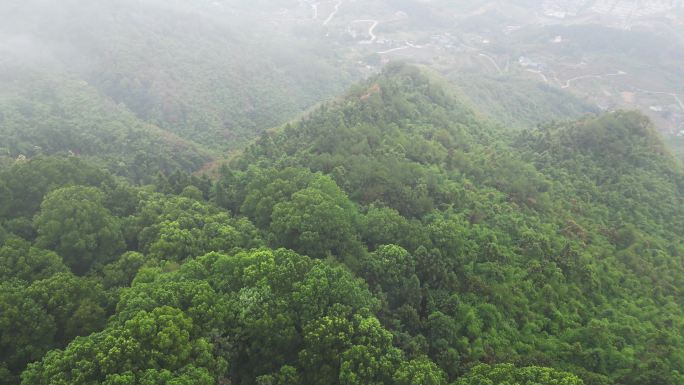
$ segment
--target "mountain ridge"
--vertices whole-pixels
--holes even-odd
[[[0,313],[0,321],[19,326],[9,331],[0,330],[0,377],[12,384],[150,383],[275,385],[381,385],[535,383],[546,385],[674,385],[684,380],[684,241],[684,201],[678,179],[681,173],[642,114],[617,112],[515,132],[487,121],[421,68],[398,63],[301,119],[266,133],[221,168],[215,181],[179,173],[160,175],[144,188],[133,186],[82,159],[40,157],[21,162],[0,173],[0,191],[13,200],[0,205],[1,262],[0,304],[14,310]],[[47,292],[69,307],[52,306]],[[36,261],[39,270],[27,270],[25,260]]]
[[[644,347],[647,340],[621,333],[616,320],[635,316],[646,336],[661,328],[681,344],[675,328],[667,328],[667,313],[657,309],[681,306],[679,286],[684,275],[684,248],[681,242],[682,210],[681,170],[646,117],[636,112],[613,112],[531,130],[513,132],[477,119],[477,115],[450,97],[418,69],[398,64],[354,89],[342,102],[325,106],[305,119],[263,136],[223,170],[217,186],[240,185],[264,172],[264,185],[251,187],[267,191],[296,170],[327,174],[360,208],[361,212],[374,218],[368,225],[388,226],[379,219],[402,224],[362,240],[374,244],[397,243],[417,260],[435,252],[431,263],[440,265],[446,275],[437,280],[426,270],[418,275],[424,293],[444,295],[444,287],[477,304],[476,291],[501,313],[496,317],[516,319],[517,326],[499,325],[513,340],[526,341],[543,355],[562,356],[575,363],[560,367],[578,374],[587,384],[657,382],[658,375],[644,367],[634,368],[631,353],[584,340],[581,346],[621,358],[611,372],[599,370],[572,348],[594,327],[605,311],[618,312],[602,326],[605,334]],[[506,277],[494,284],[484,272],[490,270],[515,275],[532,285],[522,297],[541,299],[539,290],[556,299],[527,309],[544,325],[540,333],[564,348],[547,350],[545,342],[524,334],[528,325],[500,296],[518,290]],[[659,326],[621,305],[635,296],[649,302],[651,314],[659,313]],[[461,317],[436,304],[433,315],[418,309],[423,332],[428,334],[430,317]],[[252,218],[252,209],[241,204],[240,191],[231,191],[224,207]],[[508,361],[540,364],[548,359],[495,345],[509,353]],[[381,318],[384,325],[401,325],[407,321],[388,302]],[[356,272],[372,282],[381,282],[356,261],[343,259]],[[406,332],[403,325],[394,330],[397,339],[409,342],[417,336]],[[378,291],[389,297],[398,295],[397,288],[379,283]],[[443,226],[452,230],[439,236],[458,238],[448,241],[430,233]],[[671,352],[661,357],[677,367],[679,358]],[[497,246],[489,251],[487,239],[496,239]],[[288,195],[260,205],[277,204]],[[434,249],[417,247],[422,243],[433,245]],[[439,363],[435,350],[429,355]],[[440,367],[449,372],[444,360]]]

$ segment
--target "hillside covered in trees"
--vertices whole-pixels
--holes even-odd
[[[102,1],[65,0],[58,3],[41,0],[7,0],[0,3],[0,91],[18,85],[35,94],[41,104],[55,92],[58,98],[50,103],[65,109],[59,102],[78,103],[80,99],[72,94],[74,86],[63,84],[71,81],[80,85],[80,91],[96,102],[114,105],[109,107],[183,139],[216,150],[230,150],[238,148],[267,128],[286,122],[321,100],[341,92],[357,75],[352,73],[317,39],[298,40],[289,28],[275,26],[261,14],[253,14],[249,9],[276,10],[285,2],[268,1],[248,6],[235,4],[227,9],[207,0],[186,1],[136,0]],[[14,105],[0,104],[0,114],[13,113]],[[27,71],[40,71],[40,77],[23,75]],[[59,114],[54,114],[53,119],[59,120]]]
[[[11,165],[16,159],[24,157],[31,158],[42,155],[78,156],[135,182],[150,182],[158,172],[171,173],[177,170],[192,172],[211,160],[214,155],[199,145],[137,118],[129,109],[106,98],[85,82],[66,77],[60,77],[29,70],[16,70],[6,74],[0,90],[0,164]]]
[[[268,131],[225,164],[213,179],[191,175],[179,163],[122,173],[83,153],[69,156],[39,154],[9,162],[0,172],[0,384],[44,385],[88,384],[395,385],[677,385],[684,381],[684,169],[665,147],[649,120],[637,112],[616,112],[522,130],[502,127],[474,111],[437,76],[422,68],[396,64],[297,121]],[[133,123],[112,121],[102,127],[127,127],[120,134],[134,135]]]

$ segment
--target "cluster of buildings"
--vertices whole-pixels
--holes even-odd
[[[575,0],[550,0],[544,2],[542,6],[543,14],[548,17],[560,19],[564,19],[568,17],[574,17],[578,15],[583,6],[582,2]]]
[[[589,8],[589,12],[608,15],[623,19],[645,17],[666,12],[681,7],[684,1],[680,0],[596,0],[593,5]]]
[[[607,17],[614,19],[618,26],[629,28],[632,22],[642,18],[661,15],[668,16],[668,12],[677,9],[684,8],[684,0],[587,0],[583,1],[573,0],[545,0],[542,7],[544,15],[551,18],[560,19],[566,19],[578,17],[588,17],[592,16]]]

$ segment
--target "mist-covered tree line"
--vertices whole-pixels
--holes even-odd
[[[0,171],[0,378],[4,384],[531,384],[677,384],[684,381],[683,246],[682,242],[684,175],[646,119],[637,113],[620,112],[517,132],[498,127],[465,107],[435,76],[417,68],[399,65],[352,89],[342,100],[323,106],[301,120],[265,134],[210,178],[169,171],[147,176],[145,185],[123,179],[79,156],[38,156],[12,163]]]
[[[74,152],[79,149],[89,153],[79,145],[94,138],[82,135],[85,129],[97,132],[100,140],[108,135],[122,135],[116,121],[127,119],[130,131],[148,131],[139,126],[156,126],[152,133],[144,132],[137,135],[156,136],[163,130],[162,139],[182,145],[191,142],[215,150],[235,149],[252,139],[263,130],[293,118],[317,102],[338,93],[358,75],[336,62],[335,57],[317,38],[297,39],[289,27],[274,30],[267,16],[288,2],[270,2],[221,5],[218,1],[174,1],[140,0],[101,1],[65,0],[58,4],[43,0],[9,1],[0,4],[0,52],[4,58],[0,65],[0,114],[8,120],[0,135],[19,141],[19,147],[9,146],[10,151],[33,151],[33,145],[42,146],[46,154],[51,154],[44,138],[35,136],[36,131],[50,135],[57,129],[46,122],[34,121],[48,109],[54,121],[72,123],[74,99],[86,104],[75,125],[80,126],[93,119],[93,108],[105,109],[109,115],[123,114],[124,118],[108,117],[109,127],[101,127],[97,121],[72,133]],[[128,149],[113,149],[105,147],[110,156],[129,154]],[[31,131],[18,133],[11,129],[15,123]],[[139,146],[154,154],[155,148],[144,142]],[[179,150],[174,160],[181,162],[186,154]],[[4,143],[0,143],[0,158],[4,155]],[[47,143],[63,144],[55,139]]]

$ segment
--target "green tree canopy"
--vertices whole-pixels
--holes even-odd
[[[569,373],[555,370],[551,368],[537,367],[534,366],[518,368],[510,364],[501,364],[492,366],[483,364],[474,367],[469,373],[458,380],[454,385],[582,385],[585,383],[574,375]]]
[[[308,188],[295,192],[290,199],[276,204],[273,209],[270,230],[277,245],[291,248],[301,253],[320,258],[332,255],[341,256],[349,255],[359,251],[361,247],[355,228],[358,214],[353,204],[332,180],[327,177],[318,177]]]
[[[24,284],[15,280],[3,280],[0,284],[0,361],[6,369],[4,373],[0,369],[0,384],[14,384],[19,374],[28,363],[40,359],[48,350],[54,347],[54,339],[57,329],[54,320],[41,305],[28,296]]]
[[[48,194],[41,205],[41,211],[34,221],[38,234],[36,244],[40,247],[54,250],[63,257],[66,264],[77,274],[85,274],[94,263],[106,262],[119,253],[124,248],[124,243],[118,220],[103,206],[103,193],[95,187],[73,186],[56,190]]]
[[[15,278],[30,282],[50,277],[54,274],[68,271],[68,269],[64,264],[61,257],[54,252],[33,247],[30,242],[17,237],[10,237],[0,249],[0,280],[8,280]]]
[[[122,324],[74,341],[63,351],[52,351],[41,361],[29,366],[22,376],[22,384],[41,385],[59,385],[63,384],[84,385],[97,383],[114,385],[119,384],[191,384],[210,385],[216,383],[217,375],[226,371],[226,363],[212,355],[213,346],[206,340],[192,335],[192,320],[177,309],[169,307],[158,307],[149,312],[141,311],[131,319]]]

